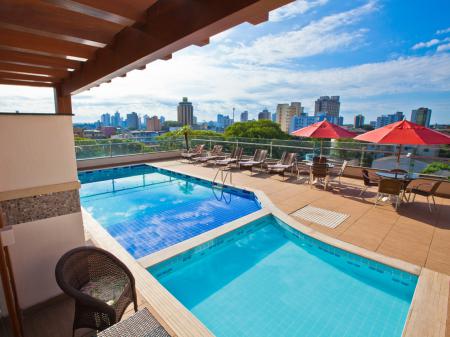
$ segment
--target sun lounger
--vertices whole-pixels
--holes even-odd
[[[192,162],[193,158],[201,156],[202,152],[203,154],[204,144],[198,144],[200,145],[196,145],[195,148],[192,149],[188,151],[182,152],[181,155],[182,159],[185,159]]]
[[[223,158],[222,149],[223,148],[222,145],[214,145],[213,149],[205,156],[198,156],[193,159],[195,163],[200,163],[204,164],[210,161],[217,160],[215,159]]]
[[[292,174],[296,161],[297,154],[295,153],[288,153],[284,152],[281,159],[277,163],[268,165],[267,168],[269,174],[273,173],[283,175],[284,177],[284,173],[290,169]]]
[[[244,161],[239,161],[238,164],[239,168],[243,170],[249,170],[253,173],[253,167],[258,166],[262,167],[267,157],[267,150],[256,149],[254,154],[253,159],[248,160]]]

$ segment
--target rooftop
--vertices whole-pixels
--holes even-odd
[[[360,180],[346,177],[342,178],[340,186],[336,180],[327,191],[317,187],[312,188],[301,179],[291,178],[286,181],[277,176],[270,176],[265,173],[254,173],[233,171],[233,185],[261,191],[265,193],[273,204],[282,211],[291,215],[298,209],[310,205],[350,215],[344,222],[333,229],[297,218],[299,222],[323,234],[386,256],[402,260],[450,276],[450,200],[438,197],[436,201],[439,206],[436,211],[430,213],[425,199],[418,196],[415,203],[404,203],[397,212],[390,203],[374,207],[376,188],[369,189],[363,197],[358,196],[363,185]],[[66,332],[70,332],[73,309],[67,298],[63,297],[57,301],[53,301],[38,310],[30,310],[25,317],[26,331],[35,337],[44,336],[67,336]],[[207,167],[182,163],[176,160],[154,161],[152,165],[178,172],[213,180],[216,170],[212,167]],[[140,295],[139,304],[140,308],[152,306]],[[89,332],[79,331],[76,336],[90,336]],[[86,231],[86,240],[92,245],[90,233]],[[446,336],[450,336],[449,320],[447,320]],[[126,318],[133,313],[131,306],[123,318]],[[446,297],[445,301],[450,306],[450,299]],[[430,319],[429,326],[437,323]],[[55,315],[60,318],[55,320]]]

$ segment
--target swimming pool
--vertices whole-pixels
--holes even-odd
[[[418,277],[333,247],[303,234],[270,215],[168,260],[149,268],[149,272],[188,309],[196,316],[218,337],[226,336],[255,337],[275,336],[286,337],[294,336],[309,337],[400,337],[404,326]]]
[[[81,204],[133,257],[137,259],[210,230],[261,209],[261,205],[253,193],[236,188],[215,186],[211,182],[147,165],[132,166],[101,170],[79,172],[79,178],[82,184],[80,192]]]

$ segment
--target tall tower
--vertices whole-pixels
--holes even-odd
[[[178,122],[182,125],[193,125],[193,106],[191,102],[189,102],[187,97],[183,97],[182,102],[179,102],[177,109],[177,118]]]
[[[291,104],[278,104],[276,111],[276,121],[280,126],[281,130],[288,133],[292,118],[295,116],[299,116],[303,113],[304,109],[301,105],[301,102],[291,102]]]
[[[432,110],[424,107],[414,110],[412,110],[411,115],[411,122],[422,125],[428,127],[429,127],[430,123],[431,116]]]
[[[340,96],[322,96],[316,100],[315,103],[315,111],[314,115],[316,116],[324,113],[329,116],[338,117],[339,117],[340,109]]]

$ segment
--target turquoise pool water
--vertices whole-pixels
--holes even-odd
[[[407,315],[417,281],[417,277],[333,247],[304,235],[293,229],[274,217],[269,216],[148,269],[164,286],[218,337],[288,337],[293,336],[310,337],[400,337]]]
[[[79,172],[79,178],[82,184],[80,192],[81,204],[125,249],[137,259],[177,243],[188,239],[258,210],[262,207],[253,193],[230,187],[220,188],[205,180],[199,179],[146,165],[137,165],[128,167],[100,170]]]

